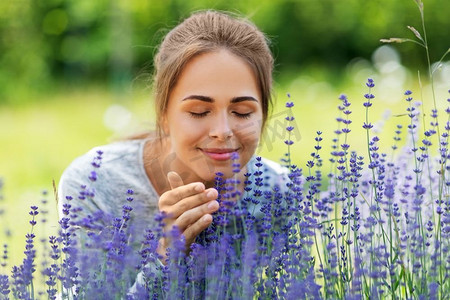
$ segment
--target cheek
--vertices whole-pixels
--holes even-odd
[[[256,146],[256,144],[258,144],[260,138],[262,127],[262,123],[261,119],[255,119],[257,118],[251,120],[247,120],[246,122],[241,122],[238,127],[237,134],[236,134],[243,145],[244,144],[250,146]]]
[[[195,146],[199,140],[203,138],[205,134],[205,127],[199,122],[194,122],[185,118],[178,118],[178,120],[174,119],[171,127],[170,128],[170,136],[173,147],[181,151],[185,151],[189,148]]]

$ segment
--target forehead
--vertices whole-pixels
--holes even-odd
[[[261,95],[256,75],[248,62],[227,50],[222,49],[216,51],[204,53],[193,57],[184,67],[178,79],[169,96],[169,106],[170,102],[179,100],[191,94],[207,96],[218,100],[225,99],[229,99],[242,96],[251,96],[260,101]]]

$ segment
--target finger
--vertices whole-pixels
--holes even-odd
[[[195,223],[206,214],[211,214],[219,209],[219,204],[216,200],[212,200],[202,205],[189,210],[183,213],[175,220],[174,225],[178,227],[181,232],[185,231],[188,227],[193,225]]]
[[[211,189],[206,190],[202,193],[197,194],[183,199],[178,202],[171,207],[172,212],[177,215],[180,215],[188,211],[201,206],[213,200],[216,200],[218,196],[218,191],[213,188],[209,188]],[[207,212],[209,211],[204,211]]]
[[[169,214],[173,218],[177,218],[184,213],[189,211],[195,208],[197,208],[213,200],[216,200],[218,196],[218,192],[213,188],[204,191],[184,198],[176,202],[174,200],[175,196],[172,198],[167,195],[168,200],[162,199],[159,204],[160,210],[164,211]],[[177,190],[173,190],[174,193]]]
[[[203,183],[199,182],[196,182],[177,187],[162,194],[159,201],[160,210],[162,206],[168,206],[173,205],[186,198],[196,195],[200,194],[205,191],[205,187]]]
[[[167,174],[167,178],[171,187],[171,189],[176,189],[174,188],[180,187],[184,185],[182,178],[178,175],[179,174],[173,171],[171,171]]]
[[[193,224],[186,229],[183,233],[184,237],[185,235],[186,245],[188,246],[194,241],[197,236],[211,224],[213,219],[211,215],[210,214],[206,214],[203,216]]]

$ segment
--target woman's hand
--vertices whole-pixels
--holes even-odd
[[[206,229],[212,222],[212,213],[218,210],[219,204],[216,200],[218,196],[217,190],[213,188],[205,189],[204,183],[196,182],[184,185],[180,176],[175,172],[169,172],[167,176],[171,189],[160,196],[159,203],[159,210],[166,213],[167,217],[164,219],[165,227],[165,232],[170,232],[175,225],[186,240],[186,250],[191,244],[199,233]],[[166,237],[159,241],[158,253],[164,258],[163,263],[166,259],[165,256],[166,250],[171,244],[170,238]]]

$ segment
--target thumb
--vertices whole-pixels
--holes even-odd
[[[178,175],[179,174],[173,171],[171,171],[167,174],[167,178],[169,182],[171,189],[175,189],[176,188],[184,185],[182,178]]]

